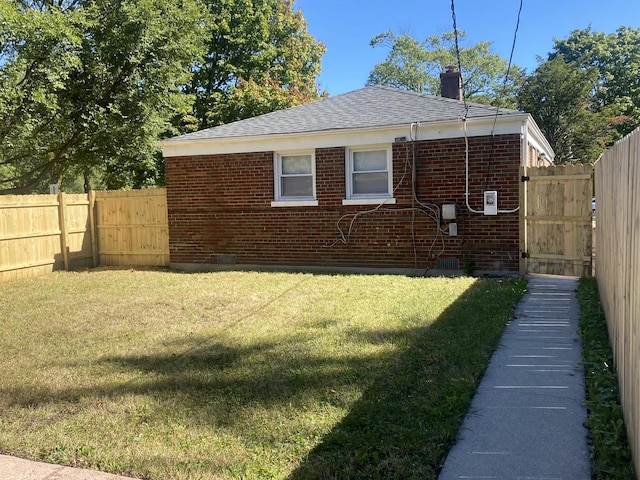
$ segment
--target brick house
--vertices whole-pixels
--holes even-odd
[[[435,269],[461,269],[472,264],[476,270],[494,272],[517,271],[519,259],[519,166],[539,164],[543,159],[553,159],[553,151],[529,114],[378,86],[370,86],[346,94],[161,141],[166,167],[171,266],[183,269],[250,268],[256,267],[336,270],[356,268],[419,273]]]

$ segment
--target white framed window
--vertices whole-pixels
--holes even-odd
[[[304,152],[276,152],[274,155],[274,201],[270,204],[275,207],[282,206],[317,206],[318,202],[316,196],[315,173],[315,153],[306,151]]]
[[[344,205],[355,204],[366,204],[395,203],[393,196],[393,179],[392,154],[391,145],[379,146],[347,148],[345,158],[346,186],[346,199],[342,201]]]

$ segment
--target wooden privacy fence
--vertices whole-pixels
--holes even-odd
[[[95,221],[99,258],[99,266],[135,265],[169,266],[169,243],[166,189],[149,190],[95,192]]]
[[[87,195],[60,195],[0,196],[0,281],[10,279],[38,275],[55,270],[63,269],[80,268],[93,265],[92,238],[90,228],[90,203]]]
[[[543,167],[521,167],[520,208],[520,240],[522,255],[520,262],[520,273],[550,274],[585,277],[590,277],[592,270],[592,234],[593,167],[589,165],[564,165]]]
[[[617,369],[622,403],[628,435],[633,453],[636,472],[640,472],[640,128],[618,142],[598,160],[595,166],[596,206],[596,233],[598,245],[596,259],[596,274]]]
[[[132,191],[99,191],[88,194],[71,194],[16,196],[0,196],[0,281],[35,276],[61,269],[69,270],[101,265],[105,266],[124,265],[146,265],[165,266],[169,265],[168,226],[165,189]]]

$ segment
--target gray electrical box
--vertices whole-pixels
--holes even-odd
[[[497,191],[484,191],[484,215],[498,215],[498,210]]]
[[[445,220],[455,220],[456,218],[456,205],[454,204],[443,204],[442,207],[442,219]]]

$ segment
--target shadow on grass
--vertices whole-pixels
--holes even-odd
[[[304,407],[313,402],[343,408],[349,412],[304,458],[288,480],[380,478],[387,479],[435,478],[453,441],[480,378],[524,287],[524,281],[479,280],[451,304],[435,322],[426,325],[418,318],[404,318],[405,328],[392,331],[348,331],[349,343],[392,344],[395,348],[374,356],[313,354],[305,349],[305,344],[329,331],[334,319],[320,319],[306,332],[291,335],[276,343],[263,342],[247,347],[237,347],[206,337],[188,337],[168,346],[167,351],[178,353],[102,358],[97,365],[131,375],[132,381],[73,388],[62,391],[0,390],[3,396],[22,406],[133,394],[151,395],[170,413],[215,427],[234,427],[238,436],[245,436],[253,442],[260,442],[261,429],[249,410],[254,407],[289,406],[294,409]],[[356,401],[340,393],[352,388],[364,392]]]
[[[493,282],[486,280],[475,284],[461,296],[431,325],[397,333],[397,341],[407,341],[406,347],[385,371],[379,372],[379,376],[345,417],[308,456],[300,467],[290,476],[288,480],[327,479],[422,479],[436,478],[443,463],[490,357],[497,346],[502,332],[524,290],[524,281]]]

